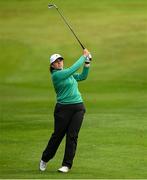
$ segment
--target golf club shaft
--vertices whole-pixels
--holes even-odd
[[[57,7],[56,9],[65,23],[69,28],[79,43],[82,48],[82,49],[86,49],[85,48],[77,36],[74,32],[70,25],[68,23],[65,18],[61,13]]]

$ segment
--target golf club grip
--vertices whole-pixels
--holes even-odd
[[[85,47],[80,43],[81,46],[84,51]]]

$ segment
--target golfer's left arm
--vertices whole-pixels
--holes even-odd
[[[72,76],[78,81],[82,81],[86,79],[87,79],[89,71],[90,64],[85,64],[83,68],[83,70],[81,74],[80,73],[76,73]]]

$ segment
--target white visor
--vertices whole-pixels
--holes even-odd
[[[59,58],[63,59],[63,57],[59,54],[53,54],[52,56],[51,54],[50,60],[50,64],[51,64]]]

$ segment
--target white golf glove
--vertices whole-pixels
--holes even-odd
[[[86,57],[85,63],[87,63],[87,64],[91,62],[92,58],[92,55],[90,53],[89,56]]]

